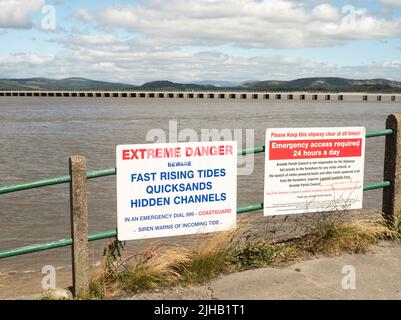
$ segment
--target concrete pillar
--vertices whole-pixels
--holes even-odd
[[[89,270],[88,235],[88,216],[87,203],[86,180],[86,159],[82,156],[72,156],[69,160],[69,166],[71,178],[70,187],[70,204],[71,226],[71,235],[73,240],[72,247],[72,265],[74,296],[77,297],[82,297],[88,294],[89,290]]]
[[[385,218],[392,222],[398,221],[401,217],[401,114],[392,114],[387,119],[385,128],[393,130],[393,134],[386,136],[385,149],[384,171],[383,178],[391,183],[390,187],[384,188],[383,191],[382,210]]]

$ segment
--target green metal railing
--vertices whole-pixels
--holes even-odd
[[[49,242],[10,249],[0,250],[0,259],[41,251],[64,247],[72,244],[72,239],[69,238]],[[31,182],[11,185],[0,188],[0,194],[4,194],[59,184],[68,183],[71,181],[70,175],[55,177]],[[89,171],[86,175],[87,179],[91,179],[114,175],[116,174],[116,168],[108,168],[99,170]],[[104,231],[95,233],[88,236],[88,241],[94,241],[114,237],[118,234],[116,229]],[[365,191],[385,188],[390,186],[390,181],[379,181],[379,182],[364,184],[363,189]],[[258,203],[237,208],[237,214],[249,212],[263,209],[263,203]],[[242,149],[238,151],[238,155],[256,154],[265,152],[265,146],[257,146],[252,148]],[[392,135],[394,130],[388,129],[384,130],[372,131],[366,133],[366,138]]]

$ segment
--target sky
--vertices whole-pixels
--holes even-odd
[[[288,80],[306,77],[331,76],[361,79],[382,78],[401,81],[401,0],[334,1],[310,0],[138,0],[134,1],[120,0],[0,0],[0,78],[19,78],[42,77],[54,78],[81,77],[99,80],[128,83],[138,85],[148,81],[165,80],[186,83],[202,81],[228,81],[237,83],[255,80]]]

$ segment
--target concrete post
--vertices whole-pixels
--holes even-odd
[[[383,189],[383,193],[382,210],[385,218],[391,222],[394,222],[401,217],[401,144],[401,114],[393,114],[387,117],[386,128],[393,130],[393,134],[386,136],[385,147],[384,174],[384,180],[387,180],[391,182],[391,186]]]
[[[89,291],[89,270],[88,237],[88,218],[87,203],[86,180],[86,159],[82,156],[72,156],[69,160],[69,165],[71,178],[70,189],[70,204],[71,226],[71,235],[73,240],[72,249],[72,263],[73,285],[74,297],[80,297],[85,296]]]

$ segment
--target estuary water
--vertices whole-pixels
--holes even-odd
[[[265,128],[278,127],[297,127],[364,126],[369,130],[385,129],[385,121],[388,114],[401,112],[401,104],[393,102],[311,102],[248,100],[148,99],[106,98],[38,98],[0,97],[0,186],[31,181],[56,176],[68,174],[68,159],[70,155],[83,154],[87,159],[88,170],[115,167],[115,145],[120,144],[146,143],[147,133],[153,129],[161,129],[169,136],[175,133],[168,129],[176,123],[179,131],[188,128],[200,133],[202,129],[229,129],[231,133],[242,128],[243,138],[239,148],[252,146],[245,144],[245,129],[254,130],[255,145],[263,145]],[[69,184],[64,184],[8,194],[0,195],[0,250],[70,237]],[[116,193],[115,176],[93,179],[88,182],[89,227],[91,233],[116,228]],[[0,260],[0,271],[38,269],[47,263],[56,266],[71,264],[71,255],[69,247]],[[263,202],[263,154],[253,156],[254,169],[251,175],[238,176],[238,205]],[[368,139],[366,146],[365,183],[382,180],[384,149],[384,137]],[[364,207],[381,209],[381,190],[373,190],[364,193]],[[99,261],[104,241],[91,243],[91,263]],[[160,244],[179,242],[183,245],[194,240],[190,237],[157,239]],[[246,215],[255,217],[256,221],[266,221],[260,210]],[[128,244],[133,248],[144,246],[143,241]]]

